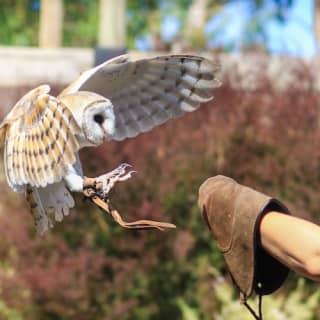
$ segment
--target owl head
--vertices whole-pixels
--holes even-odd
[[[110,100],[102,96],[92,92],[80,91],[78,92],[58,97],[60,101],[66,105],[71,111],[77,123],[81,129],[81,134],[78,138],[81,145],[84,146],[90,146],[99,145],[105,141],[110,139],[115,130],[115,117],[112,104]]]

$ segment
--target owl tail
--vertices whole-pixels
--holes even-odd
[[[63,182],[58,182],[60,183],[51,184],[43,188],[37,188],[28,186],[26,190],[26,197],[28,202],[30,206],[31,212],[34,218],[36,228],[38,233],[41,234],[45,233],[48,230],[53,227],[53,220],[60,222],[63,220],[63,217],[69,215],[69,210],[74,207],[74,200],[65,186]]]
[[[30,211],[34,219],[35,224],[37,232],[40,234],[44,234],[49,228],[53,227],[53,224],[44,209],[39,193],[37,188],[31,187],[29,184],[26,189],[26,199],[30,207]]]

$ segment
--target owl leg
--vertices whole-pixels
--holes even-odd
[[[132,174],[136,172],[137,171],[131,170],[127,171],[128,168],[132,167],[131,165],[124,163],[120,165],[115,169],[107,173],[96,178],[96,183],[101,185],[100,191],[103,198],[106,198],[107,195],[117,182],[124,181],[132,177]]]
[[[126,164],[122,164],[114,170],[96,178],[92,178],[84,177],[83,189],[83,193],[86,198],[88,198],[101,209],[108,214],[110,214],[116,223],[125,228],[134,229],[141,229],[152,228],[160,230],[164,230],[167,228],[175,228],[176,226],[170,223],[154,221],[150,220],[139,220],[131,222],[127,222],[123,220],[119,212],[111,206],[110,202],[108,198],[108,194],[116,182],[120,181],[124,181],[130,178],[135,171],[131,170],[127,171],[127,169],[132,166]]]
[[[74,166],[70,165],[68,167],[68,171],[65,177],[64,178],[67,188],[72,192],[82,192],[83,190],[83,186],[84,178],[82,174],[78,172],[78,171]]]
[[[137,172],[133,170],[127,171],[127,170],[131,165],[124,163],[115,169],[107,173],[96,178],[85,178],[87,187],[90,185],[98,190],[102,198],[107,198],[108,194],[115,184],[115,183],[120,181],[124,181],[131,178],[132,174]],[[68,168],[68,171],[64,179],[69,190],[73,192],[83,192],[84,178],[71,164]]]

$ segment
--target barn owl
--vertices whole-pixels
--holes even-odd
[[[220,85],[216,77],[217,65],[202,57],[186,55],[169,55],[132,61],[126,56],[117,57],[85,72],[56,97],[52,96],[48,85],[42,85],[32,90],[20,99],[0,124],[0,145],[4,147],[4,166],[6,178],[9,185],[15,192],[24,192],[34,218],[37,231],[42,234],[52,226],[52,220],[61,221],[74,205],[74,201],[70,192],[82,192],[84,177],[78,154],[79,149],[89,146],[98,146],[107,141],[113,140],[120,141],[148,131],[172,118],[179,117],[185,113],[195,111],[201,103],[212,99],[212,89]],[[115,182],[129,179],[133,171],[128,169],[128,165],[122,164],[116,169],[96,179],[103,184],[103,191],[106,195]]]

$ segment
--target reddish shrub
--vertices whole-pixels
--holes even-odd
[[[221,88],[215,91],[215,101],[184,117],[170,122],[136,138],[119,143],[112,142],[95,149],[88,149],[80,153],[86,174],[95,176],[113,168],[124,162],[131,163],[138,172],[131,180],[117,185],[111,196],[111,202],[128,220],[142,218],[172,221],[178,225],[178,230],[162,233],[155,231],[128,231],[122,230],[90,204],[81,202],[81,197],[77,197],[77,213],[73,214],[44,238],[33,236],[32,221],[22,203],[1,183],[0,190],[4,195],[0,219],[0,230],[2,237],[0,248],[1,261],[9,266],[15,273],[0,271],[1,295],[6,303],[23,311],[26,319],[50,319],[54,317],[64,319],[161,319],[181,317],[175,298],[183,296],[190,305],[199,309],[204,319],[208,319],[208,309],[212,311],[208,272],[209,265],[215,266],[224,274],[225,269],[221,258],[198,212],[197,205],[197,188],[207,177],[218,174],[225,174],[284,201],[300,215],[314,218],[319,210],[318,191],[320,179],[320,141],[319,116],[320,94],[310,89],[291,88],[281,93],[272,89],[269,82],[261,75],[258,89],[248,92],[232,87],[227,80]],[[30,309],[24,306],[30,302]]]

